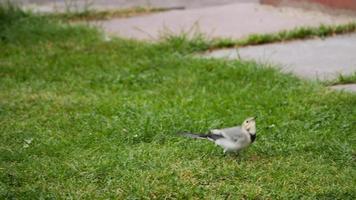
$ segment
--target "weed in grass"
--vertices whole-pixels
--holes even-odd
[[[293,30],[287,31],[282,31],[277,33],[267,34],[259,34],[248,36],[247,38],[237,42],[237,46],[255,45],[275,42],[288,41],[298,39],[302,39],[314,37],[325,37],[337,34],[348,33],[356,31],[356,23],[348,23],[343,25],[321,25],[318,27],[300,27]]]
[[[329,81],[324,82],[325,85],[330,85],[347,84],[356,83],[356,72],[355,72],[351,75],[344,75],[340,74],[337,79]]]
[[[356,169],[354,160],[355,144],[356,96],[352,94],[331,92],[321,85],[302,81],[290,75],[284,75],[273,69],[248,62],[195,58],[189,54],[206,46],[192,43],[184,37],[154,44],[116,38],[109,42],[104,42],[97,31],[81,27],[68,26],[27,13],[13,13],[1,9],[0,70],[0,199],[81,199],[189,199],[301,199],[331,198],[336,199],[356,199],[355,189]],[[231,156],[223,157],[221,151],[208,142],[197,141],[176,137],[177,131],[203,132],[212,128],[235,125],[250,115],[258,115],[258,136],[255,143],[237,159]]]
[[[122,9],[112,10],[101,10],[103,11],[95,10],[86,10],[79,12],[76,11],[72,12],[56,13],[44,14],[44,17],[47,17],[60,20],[67,21],[80,21],[87,20],[85,21],[98,20],[108,20],[114,18],[123,18],[142,15],[158,12],[166,11],[167,9],[163,8],[141,7],[135,7],[133,8]]]
[[[65,10],[66,13],[81,12],[87,12],[92,9],[91,8],[93,5],[93,0],[83,0],[85,1],[77,0],[64,0],[64,4]]]
[[[199,31],[199,27],[196,25],[197,26],[193,26],[190,30],[184,32],[184,31],[177,35],[174,34],[168,30],[167,29],[162,32],[160,37],[161,39],[161,45],[166,46],[171,46],[168,48],[178,49],[176,50],[187,52],[196,52],[205,49],[209,48],[210,44],[210,41],[208,37],[204,34]]]
[[[252,45],[258,45],[277,42],[291,41],[292,40],[303,39],[317,37],[322,37],[320,38],[331,36],[338,34],[342,34],[351,33],[356,31],[356,23],[352,22],[347,24],[339,25],[321,25],[318,27],[300,27],[290,30],[286,30],[275,33],[261,34],[252,34],[246,37],[241,39],[221,38],[210,38],[198,32],[194,34],[188,32],[178,36],[166,34],[163,38],[163,42],[168,38],[171,40],[179,40],[179,38],[190,41],[188,42],[194,44],[197,42],[203,45],[198,45],[196,50],[200,51],[211,50],[219,48],[223,48],[240,47]],[[190,35],[199,35],[199,37],[186,37]]]

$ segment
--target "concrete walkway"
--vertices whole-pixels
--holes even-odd
[[[142,16],[123,19],[115,19],[98,23],[104,30],[112,34],[128,38],[157,40],[161,35],[166,33],[173,34],[178,34],[192,30],[201,32],[211,37],[225,37],[240,38],[253,33],[270,33],[302,26],[317,26],[321,24],[336,24],[349,22],[356,19],[348,16],[334,16],[315,11],[304,11],[299,9],[289,8],[277,8],[270,6],[261,5],[256,2],[248,3],[240,2],[240,3],[218,6],[193,9],[183,10],[177,10],[159,13],[146,16]]]
[[[25,7],[33,10],[43,12],[64,11],[68,10],[75,11],[80,11],[88,9],[102,10],[111,9],[119,9],[137,7],[145,7],[168,8],[175,8],[184,9],[199,8],[220,5],[229,4],[239,2],[258,2],[258,0],[11,0],[11,2],[16,2],[21,4]],[[7,0],[0,0],[0,4],[3,1],[9,1]]]
[[[345,91],[350,92],[356,93],[356,84],[346,84],[342,85],[338,85],[332,86],[330,88],[334,89],[335,90]]]
[[[20,2],[24,7],[43,12],[63,11],[66,10],[79,11],[89,9],[119,9],[139,6],[143,7],[147,6],[164,8],[181,9],[147,15],[122,19],[115,19],[93,23],[113,35],[129,38],[154,40],[159,39],[162,34],[179,34],[182,32],[192,32],[196,31],[204,33],[211,37],[223,37],[240,38],[255,33],[268,33],[295,28],[301,26],[317,26],[321,24],[334,24],[350,22],[356,18],[340,14],[339,16],[326,14],[316,11],[308,11],[292,8],[277,8],[272,6],[260,5],[258,0],[151,0],[102,0],[98,1],[92,0],[13,0],[12,2]]]
[[[324,39],[315,39],[311,40],[295,41],[284,43],[271,44],[234,49],[217,50],[206,55],[207,57],[236,59],[252,59],[264,63],[271,63],[280,66],[281,70],[285,72],[292,72],[302,78],[324,80],[329,80],[337,78],[340,74],[345,75],[349,75],[356,72],[356,34],[351,34],[349,35],[342,35]]]

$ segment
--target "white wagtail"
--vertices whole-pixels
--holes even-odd
[[[255,121],[256,117],[250,117],[243,122],[241,126],[237,126],[228,128],[209,130],[211,131],[207,134],[184,133],[182,135],[192,138],[208,139],[224,149],[224,153],[229,152],[238,152],[253,143],[256,138],[256,123]]]

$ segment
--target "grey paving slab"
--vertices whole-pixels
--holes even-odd
[[[337,90],[345,91],[350,92],[356,93],[356,84],[346,84],[344,85],[339,85],[331,86],[330,88]]]
[[[96,10],[107,9],[119,8],[142,7],[149,7],[172,8],[183,8],[188,9],[193,8],[197,8],[227,4],[239,2],[258,2],[258,0],[12,0],[12,2],[16,2],[22,4],[25,8],[29,8],[38,11],[46,12],[61,11],[65,11],[68,7],[72,10],[96,9]],[[0,0],[0,1],[8,1],[6,0]]]
[[[248,47],[236,49],[227,49],[214,51],[205,55],[207,57],[222,58],[235,59],[239,58],[244,59],[252,59],[262,63],[267,63],[274,64],[281,68],[282,71],[291,72],[301,77],[309,79],[328,80],[336,78],[339,74],[346,75],[353,74],[356,70],[356,34],[351,34],[349,35],[344,35],[323,39],[317,39],[291,42]]]
[[[158,39],[163,33],[178,34],[192,30],[204,33],[211,37],[225,37],[240,38],[253,33],[269,33],[293,28],[301,26],[317,26],[321,24],[333,24],[350,22],[355,20],[356,18],[344,15],[331,15],[316,11],[305,11],[300,9],[290,8],[278,8],[259,4],[255,2],[251,2],[245,3],[241,2],[239,3],[194,9],[182,10],[176,10],[149,15],[122,19],[115,19],[98,23],[106,31],[119,36],[138,39]]]

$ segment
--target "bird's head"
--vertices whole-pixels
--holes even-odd
[[[255,122],[256,117],[250,117],[246,119],[242,124],[242,128],[249,132],[249,133],[253,135],[256,134],[256,120]]]

